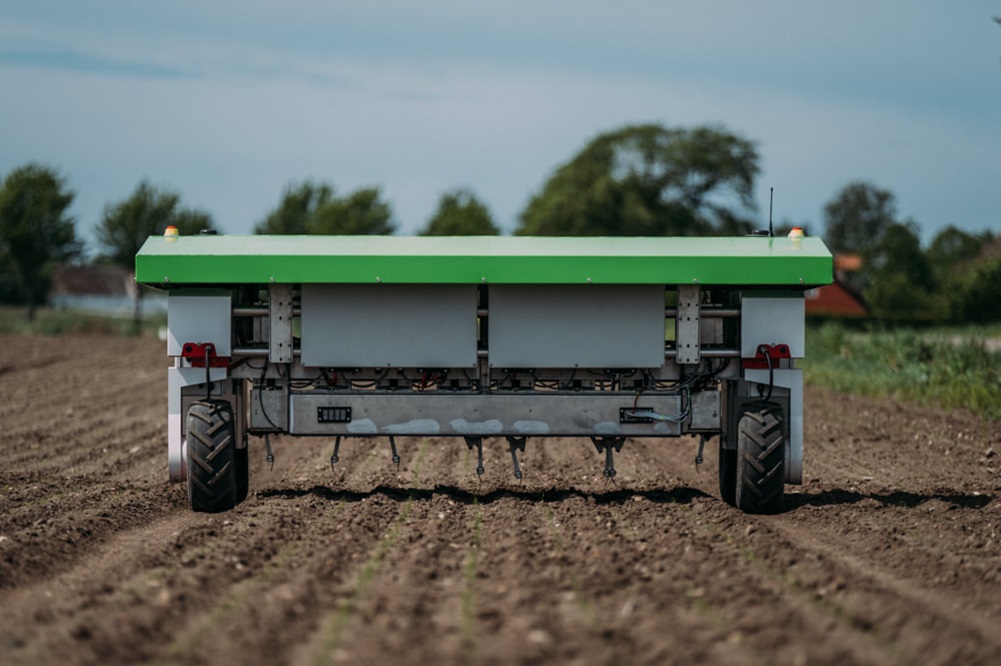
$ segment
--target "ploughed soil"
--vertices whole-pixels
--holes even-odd
[[[616,459],[619,475],[613,485],[601,476],[602,459],[586,440],[530,440],[523,456],[524,482],[515,481],[504,441],[487,440],[485,476],[477,480],[475,455],[458,440],[399,439],[402,464],[395,469],[385,440],[346,440],[335,471],[328,463],[332,442],[325,438],[275,438],[275,467],[266,464],[261,440],[251,439],[251,486],[249,499],[231,512],[210,516],[189,511],[185,486],[167,482],[165,353],[162,343],[146,339],[0,337],[0,664],[156,663],[325,664],[1001,664],[1001,427],[962,413],[844,395],[811,387],[806,394],[806,483],[789,488],[782,515],[744,516],[718,499],[715,444],[709,443],[701,470],[695,469],[696,439],[629,441]]]

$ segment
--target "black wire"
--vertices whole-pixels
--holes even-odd
[[[354,388],[364,389],[375,388],[388,374],[389,370],[387,367],[378,377],[370,382],[360,383],[348,378],[347,379],[349,385],[349,389],[356,389]]]
[[[298,389],[312,387],[317,385],[318,381],[322,376],[321,374],[310,380],[306,380],[290,381],[291,388],[296,388]]]
[[[530,373],[536,385],[548,390],[560,390],[560,385],[558,380],[552,381],[541,380],[538,376],[536,372],[532,371]]]
[[[561,387],[562,390],[573,390],[573,383],[575,380],[577,372],[577,368],[574,368],[571,373],[570,378],[566,384]]]
[[[270,425],[277,430],[281,431],[281,428],[272,421],[266,411],[263,401],[263,389],[258,391],[260,409],[262,414]],[[259,380],[262,384],[266,380],[266,376],[268,365],[269,364],[265,363],[262,372],[261,379]],[[279,378],[281,378],[280,366],[278,370]]]
[[[466,369],[463,367],[462,372],[465,378],[470,384],[474,386],[476,391],[480,392],[481,388],[479,379],[474,379],[470,377]]]
[[[774,375],[773,360],[770,355],[768,349],[765,349],[764,355],[768,366],[769,374],[769,378],[767,394],[762,396],[765,401],[770,401],[772,394]],[[759,395],[761,395],[760,388],[759,389]]]

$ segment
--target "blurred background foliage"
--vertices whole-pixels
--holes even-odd
[[[683,128],[637,123],[598,134],[548,176],[528,200],[511,232],[517,235],[578,236],[740,236],[766,226],[753,195],[761,169],[756,142],[718,125]],[[919,221],[899,217],[895,194],[877,184],[861,180],[841,185],[823,206],[821,221],[777,221],[774,226],[780,235],[796,225],[811,233],[817,228],[833,253],[857,257],[859,269],[838,277],[868,308],[871,321],[891,326],[1001,322],[1001,239],[990,231],[970,232],[948,223],[923,247]],[[58,170],[32,162],[0,176],[0,303],[25,306],[26,316],[33,321],[37,307],[45,303],[53,270],[61,264],[113,264],[131,272],[135,254],[148,235],[160,235],[170,224],[186,235],[219,230],[210,213],[184,206],[181,194],[143,179],[121,200],[108,202],[96,227],[93,247],[86,247],[76,232],[76,221],[66,213],[75,196]],[[265,212],[253,231],[262,234],[394,234],[399,229],[390,201],[377,185],[342,193],[330,182],[308,180],[286,184],[274,209]],[[502,232],[486,205],[470,187],[456,187],[442,192],[436,209],[417,233],[421,235],[495,235]],[[138,328],[142,290],[136,295],[135,324]]]

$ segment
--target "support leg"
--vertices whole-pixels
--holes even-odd
[[[701,434],[700,437],[698,451],[695,460],[695,467],[697,474],[699,471],[699,469],[704,460],[703,456],[705,444],[709,438],[706,434]]]
[[[605,452],[605,465],[603,471],[603,475],[612,482],[617,474],[614,464],[614,452],[620,452],[623,446],[626,438],[622,437],[592,437],[591,440],[599,453]]]
[[[393,436],[389,436],[389,441],[391,449],[391,461],[395,464],[398,472],[400,465],[400,457],[398,454],[395,442],[395,438]]]
[[[511,455],[515,478],[522,481],[523,475],[519,463],[517,455],[517,450],[524,452],[527,439],[527,437],[518,437],[508,436],[507,439]]]
[[[483,443],[481,437],[465,437],[465,441],[469,450],[470,450],[475,446],[477,449],[477,463],[476,472],[480,480],[485,471],[483,463]]]
[[[333,473],[335,464],[339,462],[339,449],[341,442],[341,436],[336,436],[335,440],[333,453],[330,457],[330,464]]]
[[[274,462],[275,458],[272,449],[270,441],[270,434],[265,432],[264,438],[265,442],[266,456],[266,460],[270,465],[271,472],[273,470]]]

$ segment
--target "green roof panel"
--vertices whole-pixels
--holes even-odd
[[[569,284],[582,283],[615,284],[823,285],[832,282],[832,256],[819,238],[753,237],[577,237],[573,238],[537,237],[267,236],[208,235],[179,237],[150,237],[136,256],[136,281],[153,286],[255,283],[418,283]]]

